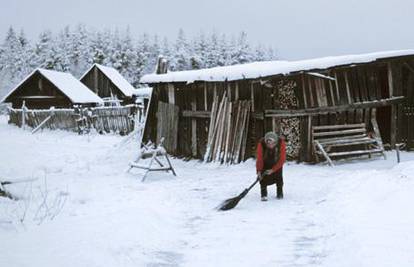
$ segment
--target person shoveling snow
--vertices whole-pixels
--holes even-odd
[[[261,201],[267,201],[267,186],[269,185],[276,184],[277,189],[277,193],[276,197],[279,199],[283,199],[283,167],[286,157],[286,145],[284,139],[273,132],[268,132],[260,141],[257,146],[257,162],[256,160],[257,177],[255,181],[239,195],[233,198],[228,199],[222,202],[217,208],[217,209],[222,211],[229,210],[235,207],[241,199],[245,197],[252,188],[259,182],[261,186]]]
[[[267,186],[271,185],[276,184],[277,190],[277,198],[282,200],[283,196],[283,165],[285,161],[286,157],[286,145],[284,139],[280,136],[273,132],[269,132],[265,134],[265,137],[260,140],[257,146],[257,154],[256,167],[257,173],[260,178],[261,194],[261,201],[267,201]]]

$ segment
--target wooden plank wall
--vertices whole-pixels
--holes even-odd
[[[325,75],[321,77],[302,72],[288,77],[276,76],[264,79],[215,82],[173,83],[174,93],[174,101],[180,110],[177,151],[173,154],[180,156],[200,158],[204,155],[207,141],[209,120],[208,116],[215,94],[221,99],[225,91],[230,100],[252,100],[252,114],[249,129],[247,148],[247,156],[254,156],[256,144],[266,131],[273,129],[278,130],[280,118],[272,118],[265,115],[264,110],[279,109],[277,87],[265,85],[270,83],[274,85],[282,79],[290,79],[296,82],[295,94],[298,101],[298,109],[345,105],[388,98],[394,96],[409,95],[410,100],[414,97],[412,90],[414,83],[414,62],[409,61],[412,69],[401,67],[405,59],[385,60],[370,63],[313,71]],[[371,108],[360,108],[352,110],[300,117],[300,136],[301,148],[299,156],[299,161],[313,161],[312,147],[309,142],[311,126],[353,123],[369,123],[371,119]],[[392,113],[397,119],[396,129],[390,129],[396,132],[396,140],[407,140],[402,136],[413,135],[412,142],[414,144],[414,131],[407,128],[399,132],[395,130],[406,122],[409,116],[404,116],[400,114],[412,114],[414,107],[409,106],[399,109],[394,107],[391,115],[387,114],[386,108],[379,108],[377,116],[383,116],[381,128],[392,127],[391,120]],[[167,84],[157,84],[153,85],[158,100],[168,102]],[[190,112],[185,116],[181,115],[186,111]],[[151,130],[146,127],[146,132]]]
[[[396,87],[401,89],[401,95],[406,96],[405,100],[402,104],[397,106],[397,143],[405,143],[407,150],[414,150],[414,60],[407,59],[399,62],[401,64],[394,64],[394,73],[396,77],[393,81],[396,83]]]

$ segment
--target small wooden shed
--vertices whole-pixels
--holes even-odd
[[[245,150],[241,160],[254,155],[257,142],[266,132],[271,130],[279,132],[287,137],[289,158],[304,161],[312,161],[314,157],[311,142],[312,126],[360,123],[369,123],[374,115],[378,123],[383,141],[394,147],[397,142],[406,142],[408,148],[414,148],[414,50],[399,50],[356,55],[341,56],[295,61],[281,61],[261,62],[206,69],[145,75],[140,82],[154,87],[143,139],[154,141],[162,136],[166,138],[166,147],[169,152],[178,156],[201,158],[205,155],[211,135],[209,134],[211,114],[217,98],[222,99],[224,95],[231,101],[247,101],[250,108],[248,123],[244,123],[248,137],[242,145]],[[241,128],[236,131],[230,130],[235,135]],[[235,136],[229,136],[230,142]],[[177,126],[170,125],[176,121]]]
[[[129,104],[133,104],[135,100],[136,89],[119,73],[116,69],[98,64],[94,64],[90,69],[85,72],[79,80],[88,87],[92,91],[100,97],[107,103],[117,104],[115,102],[119,102],[123,105]]]
[[[21,108],[24,100],[26,108],[35,109],[48,109],[52,107],[59,108],[70,108],[74,105],[91,106],[95,106],[99,104],[103,104],[103,100],[91,91],[83,84],[69,73],[55,71],[40,68],[36,69],[24,79],[3,98],[0,103],[11,103],[13,108]]]

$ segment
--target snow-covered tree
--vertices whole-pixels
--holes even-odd
[[[190,68],[190,65],[188,60],[190,55],[189,46],[183,29],[180,29],[175,43],[173,52],[172,53],[172,57],[170,61],[170,66],[171,70],[175,71],[186,70]]]
[[[120,71],[134,86],[138,86],[140,77],[145,74],[154,72],[159,54],[163,55],[169,62],[170,69],[175,71],[213,67],[244,63],[253,61],[272,60],[276,58],[275,51],[271,48],[259,44],[252,49],[245,32],[241,32],[238,36],[228,39],[226,35],[215,31],[207,33],[200,32],[191,38],[187,38],[183,29],[180,29],[176,38],[170,41],[165,37],[161,37],[157,35],[143,34],[136,39],[130,34],[129,29],[121,32],[117,30],[92,30],[83,25],[78,25],[71,29],[68,25],[56,34],[47,30],[42,32],[34,42],[27,39],[23,31],[18,34],[11,26],[8,30],[6,36],[0,47],[0,96],[12,86],[23,78],[36,67],[40,67],[62,71],[70,72],[76,77],[80,77],[93,63],[97,63],[113,67]]]

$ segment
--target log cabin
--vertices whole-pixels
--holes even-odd
[[[98,64],[95,63],[92,67],[85,72],[80,79],[81,82],[86,85],[89,89],[100,97],[105,101],[107,105],[115,105],[120,104],[122,105],[133,104],[135,100],[136,89],[119,73],[116,69]]]
[[[59,108],[71,108],[75,105],[80,105],[90,107],[103,104],[103,100],[91,91],[77,79],[68,73],[61,72],[38,68],[26,77],[1,100],[0,103],[11,103],[12,108],[21,108],[24,102],[26,107],[30,109],[48,109],[52,107]]]
[[[217,110],[217,100],[226,97],[231,101],[250,101],[248,123],[243,123],[247,133],[247,139],[241,143],[243,154],[239,160],[243,160],[255,155],[255,147],[259,139],[268,131],[275,131],[287,137],[288,151],[288,158],[300,161],[312,162],[315,158],[315,151],[312,141],[312,127],[322,125],[330,125],[364,123],[372,129],[372,118],[377,123],[380,137],[393,148],[399,142],[407,143],[407,149],[414,148],[414,50],[400,50],[293,61],[280,61],[260,62],[196,70],[150,74],[142,77],[140,82],[152,86],[153,90],[143,140],[157,141],[162,137],[166,139],[165,146],[169,153],[182,157],[204,158],[209,147],[212,116],[218,116],[216,111],[214,115],[211,110]],[[226,139],[231,141],[240,129],[236,121],[232,126],[237,126],[236,130],[229,130],[229,135]],[[227,146],[219,148],[226,152]],[[235,112],[234,108],[227,111],[231,113]],[[236,118],[246,118],[241,115]]]

